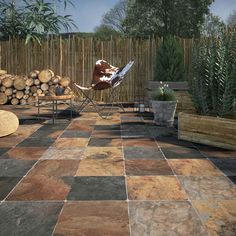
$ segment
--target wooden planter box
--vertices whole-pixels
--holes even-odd
[[[236,150],[236,120],[220,118],[190,114],[180,112],[178,115],[178,138],[180,139],[194,142],[218,147],[232,150]]]
[[[174,90],[178,101],[177,105],[176,114],[177,116],[178,112],[182,112],[181,111],[183,112],[196,114],[196,111],[190,95],[188,91],[189,89],[188,82],[167,82],[163,81],[163,83],[168,84],[170,88]],[[160,82],[158,81],[148,81],[147,88],[147,96],[148,100],[151,100],[153,94],[158,87],[161,86]]]

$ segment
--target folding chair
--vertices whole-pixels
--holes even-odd
[[[90,87],[84,87],[74,83],[76,89],[79,93],[83,95],[84,99],[80,102],[82,103],[77,107],[76,111],[80,113],[89,105],[92,105],[95,110],[99,115],[101,117],[105,119],[110,115],[114,105],[115,98],[119,96],[119,94],[115,93],[115,89],[122,83],[124,79],[126,74],[133,65],[134,61],[130,61],[128,64],[121,68],[115,67],[103,60],[98,60],[95,65],[93,73],[93,79]],[[96,91],[100,91],[109,89],[108,101],[111,105],[109,111],[106,115],[102,115],[102,111],[108,106],[106,104],[102,106],[94,100],[95,94]],[[119,104],[122,109],[124,110],[122,104]]]

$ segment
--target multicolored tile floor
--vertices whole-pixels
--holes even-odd
[[[83,113],[72,120],[58,119],[54,125],[47,120],[50,116],[50,108],[44,108],[40,120],[36,119],[37,108],[4,106],[0,108],[13,111],[19,116],[21,123],[16,133],[0,139],[0,236],[148,236],[236,236],[236,151],[229,151],[178,140],[176,129],[155,126],[149,113],[140,114],[132,112],[132,109],[121,113],[115,113],[107,120],[100,119],[96,113]],[[67,113],[63,104],[60,108],[62,119]]]

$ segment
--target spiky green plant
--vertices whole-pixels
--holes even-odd
[[[236,104],[236,64],[235,66],[236,58],[236,32],[226,32],[220,36],[206,39],[202,39],[194,45],[193,56],[193,80],[191,84],[191,90],[196,109],[201,114],[219,116],[232,116],[236,114],[235,108]]]

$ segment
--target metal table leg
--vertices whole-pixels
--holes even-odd
[[[56,117],[57,119],[58,107],[57,100],[55,101],[56,103]]]
[[[70,99],[70,120],[72,120],[72,99]]]
[[[54,100],[52,101],[53,103],[53,125],[54,123],[54,119],[55,119],[54,115],[55,111],[54,104]]]
[[[39,102],[39,98],[38,100],[38,118],[39,120],[40,109]]]

